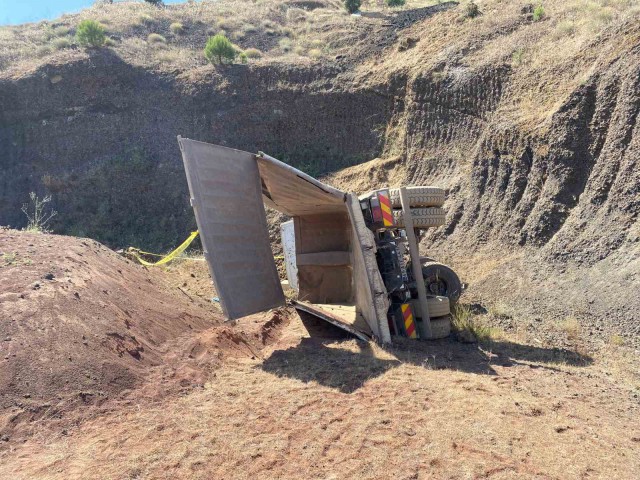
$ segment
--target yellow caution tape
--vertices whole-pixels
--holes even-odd
[[[184,252],[198,235],[199,231],[195,231],[178,247],[167,255],[161,255],[144,251],[130,246],[126,252],[136,258],[142,265],[149,266],[159,266],[168,263]],[[140,257],[141,254],[147,256],[152,256],[159,257],[162,259],[154,263],[147,261]],[[204,261],[204,258],[196,258],[182,257],[179,259],[183,260]],[[284,259],[284,256],[274,256],[274,259]]]
[[[127,252],[136,258],[142,265],[149,266],[157,266],[165,264],[173,260],[184,252],[198,235],[199,231],[195,231],[179,246],[174,250],[165,256],[154,254],[130,247]],[[162,257],[159,261],[154,263],[146,261],[140,257],[140,254]]]
[[[128,253],[135,254],[135,253],[142,254],[146,256],[152,256],[162,258],[166,257],[164,256],[166,255],[157,254],[140,250],[133,247],[130,247],[127,251]],[[188,257],[182,256],[181,255],[180,260],[199,261],[205,261],[207,260],[203,257]]]

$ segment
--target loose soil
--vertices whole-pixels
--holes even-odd
[[[111,400],[119,401],[134,392],[147,391],[143,386],[158,383],[164,389],[180,388],[202,383],[205,377],[201,370],[215,368],[225,356],[256,355],[258,344],[269,343],[271,326],[263,325],[253,334],[224,325],[219,311],[210,301],[213,291],[206,300],[190,292],[204,281],[211,285],[207,271],[194,269],[186,280],[179,275],[179,265],[172,276],[160,269],[150,270],[134,263],[92,240],[5,230],[0,230],[0,398],[0,436],[8,440],[10,445],[31,435],[34,423],[51,421],[64,425],[76,418],[90,416]],[[195,332],[202,332],[202,337],[194,338]]]
[[[399,341],[387,349],[356,341],[320,321],[285,309],[245,318],[234,324],[222,324],[216,308],[204,300],[214,295],[203,262],[184,262],[168,269],[144,269],[89,240],[6,231],[0,237],[2,253],[17,252],[10,265],[1,266],[2,336],[11,336],[12,351],[1,370],[12,372],[12,388],[3,383],[2,415],[5,419],[0,454],[0,477],[13,479],[126,478],[464,478],[526,479],[557,478],[635,478],[640,464],[639,389],[638,362],[624,346],[592,352],[579,348],[558,348],[527,345],[508,335],[482,344],[463,344],[451,339],[434,342]],[[72,387],[73,380],[105,363],[130,382],[118,385],[105,375],[94,378],[91,384]],[[138,357],[109,339],[110,332],[133,336],[143,348]],[[69,398],[89,389],[106,392],[101,402],[61,402],[55,395]],[[48,359],[53,376],[38,377],[32,367],[35,351]],[[35,403],[41,406],[40,415],[16,415]],[[80,356],[83,329],[92,345]],[[67,302],[87,302],[88,309],[72,308]],[[133,314],[127,329],[120,309]],[[18,378],[29,381],[31,397],[25,400],[26,386]],[[52,334],[64,326],[66,335]]]

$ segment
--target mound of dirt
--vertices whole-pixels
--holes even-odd
[[[44,410],[72,404],[100,403],[138,385],[148,374],[150,368],[162,364],[169,344],[186,333],[190,334],[220,324],[221,317],[212,306],[198,300],[169,285],[160,269],[149,270],[133,263],[94,241],[70,237],[1,230],[0,235],[0,379],[0,432],[9,429],[19,418],[36,416]]]

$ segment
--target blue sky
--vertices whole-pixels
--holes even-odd
[[[0,0],[0,25],[17,24],[40,21],[46,19],[54,19],[65,13],[74,13],[93,4],[95,0]],[[179,3],[179,0],[165,0],[165,3]]]

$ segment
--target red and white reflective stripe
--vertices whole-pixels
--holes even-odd
[[[393,226],[394,224],[392,209],[391,203],[388,191],[384,190],[386,191],[378,192],[377,196],[380,202],[380,206],[382,213],[382,220],[384,226]]]

